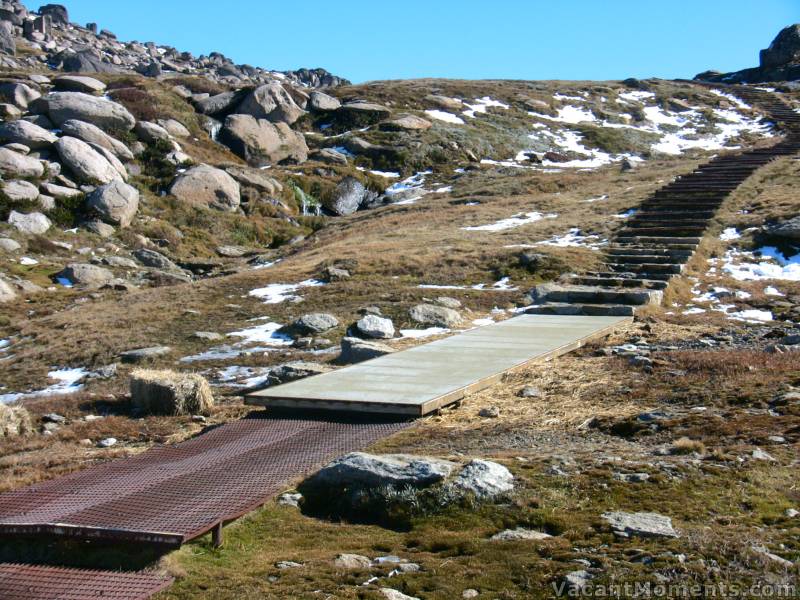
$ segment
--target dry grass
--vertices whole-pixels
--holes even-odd
[[[132,372],[130,381],[131,401],[135,409],[146,414],[179,415],[201,415],[209,413],[214,404],[212,392],[207,380],[200,375],[174,372],[170,370],[160,370],[138,369]]]

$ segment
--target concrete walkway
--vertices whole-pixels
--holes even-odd
[[[578,348],[589,340],[605,335],[618,326],[632,320],[628,317],[544,315],[523,315],[335,371],[253,393],[246,397],[247,403],[275,407],[335,410],[422,416],[496,383],[505,372],[524,365],[549,359]]]

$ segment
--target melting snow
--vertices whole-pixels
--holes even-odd
[[[786,258],[777,248],[768,246],[761,248],[754,252],[739,251],[734,249],[728,250],[722,260],[722,271],[737,280],[743,281],[767,280],[772,279],[779,280],[800,281],[800,253]]]
[[[39,264],[39,261],[35,259],[25,256],[19,260],[19,261],[21,265],[28,266]]]
[[[735,240],[741,238],[741,234],[736,229],[731,227],[724,230],[720,236],[720,240],[725,241],[730,241]]]
[[[515,228],[544,219],[556,218],[557,214],[543,214],[535,211],[527,213],[521,213],[494,223],[480,226],[475,226],[463,227],[462,230],[473,231],[501,231]]]
[[[302,288],[309,287],[317,287],[325,285],[324,282],[314,279],[309,279],[296,284],[282,284],[278,283],[270,284],[262,288],[255,289],[249,292],[249,295],[255,297],[262,299],[267,304],[275,304],[283,302],[287,300],[296,300],[300,298],[295,292]]]
[[[262,343],[274,346],[285,346],[290,345],[294,342],[291,337],[277,332],[283,325],[273,322],[269,322],[264,324],[229,333],[228,336],[242,338],[241,344],[245,344]]]
[[[465,122],[458,116],[444,111],[438,110],[426,110],[425,113],[431,118],[452,124],[456,124],[463,125]]]
[[[48,372],[48,377],[58,382],[41,390],[29,392],[0,394],[0,403],[8,403],[16,401],[20,399],[53,395],[61,395],[74,393],[81,390],[84,386],[79,382],[84,379],[89,373],[86,369],[80,368],[68,368],[64,369],[59,369]]]
[[[468,108],[462,112],[464,115],[471,118],[475,118],[477,112],[478,113],[485,114],[490,106],[505,109],[509,109],[509,106],[501,102],[494,100],[488,96],[474,100],[474,104],[464,103]]]
[[[538,245],[562,247],[585,247],[597,250],[601,246],[607,244],[607,240],[602,240],[596,235],[582,235],[580,228],[571,228],[568,233],[561,236],[555,236],[547,240],[537,242],[534,246]]]
[[[416,339],[434,336],[447,333],[451,330],[438,327],[432,327],[422,330],[411,329],[401,330],[400,332],[402,337],[407,338]]]

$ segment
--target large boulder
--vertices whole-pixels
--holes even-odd
[[[269,195],[276,195],[283,191],[283,185],[272,177],[268,176],[263,170],[249,167],[232,166],[226,168],[226,171],[238,182],[243,186],[254,189]]]
[[[236,154],[254,166],[264,166],[268,164],[286,161],[301,163],[307,160],[308,148],[304,136],[300,133],[292,130],[287,124],[282,122],[274,123],[264,119],[257,119],[250,115],[235,114],[227,117],[219,136],[219,141],[226,145]]]
[[[24,83],[16,82],[8,82],[0,84],[0,96],[3,100],[25,110],[35,100],[40,98],[41,94],[36,90]]]
[[[145,248],[134,250],[133,256],[142,264],[148,267],[170,271],[176,271],[180,270],[180,267],[167,257],[159,252]]]
[[[457,325],[461,322],[461,315],[456,311],[446,307],[427,304],[421,304],[412,308],[409,312],[411,319],[424,326],[451,328]]]
[[[347,176],[339,183],[332,194],[328,197],[322,200],[323,206],[329,211],[338,216],[345,216],[356,212],[367,196],[368,192],[364,185],[357,179],[351,176]]]
[[[83,141],[66,135],[57,141],[55,147],[63,163],[80,181],[91,184],[105,184],[122,177],[119,171],[99,152]]]
[[[311,92],[308,105],[311,110],[318,112],[335,111],[341,107],[341,102],[336,98],[317,90]]]
[[[9,215],[8,219],[8,223],[15,227],[19,232],[29,235],[40,235],[45,233],[52,225],[51,221],[43,214],[39,212],[26,213],[22,213],[12,210]]]
[[[79,73],[120,73],[125,71],[122,68],[108,62],[93,49],[87,49],[76,52],[66,51],[58,54],[56,62],[61,61],[61,69],[66,72]]]
[[[94,78],[85,76],[65,75],[56,78],[53,83],[57,91],[66,91],[90,93],[103,93],[106,89],[106,84]]]
[[[422,487],[443,481],[451,475],[457,464],[449,461],[428,457],[404,455],[375,455],[359,452],[353,452],[335,460],[318,471],[307,482],[313,486],[324,486],[347,487],[353,486],[384,487],[388,485]]]
[[[469,493],[478,499],[484,500],[496,498],[510,493],[514,487],[514,477],[506,467],[497,463],[476,459],[466,465],[452,482],[452,486]]]
[[[0,52],[13,56],[16,54],[16,40],[14,32],[14,27],[10,21],[0,21]]]
[[[228,91],[198,101],[196,104],[198,111],[205,115],[215,115],[230,113],[242,99],[242,92],[234,91]]]
[[[170,193],[180,200],[188,203],[205,205],[220,210],[232,212],[238,210],[241,199],[241,192],[239,184],[225,171],[207,165],[201,164],[179,175],[173,182],[170,188]]]
[[[21,154],[7,148],[0,148],[0,175],[6,177],[39,178],[43,176],[44,172],[44,166],[41,161],[35,158]]]
[[[136,120],[124,106],[102,97],[97,97],[79,92],[57,92],[49,95],[47,104],[49,117],[58,127],[70,120],[78,120],[93,124],[105,130],[120,130],[129,131],[135,126]]]
[[[2,190],[6,197],[13,202],[34,202],[39,196],[39,191],[38,187],[24,180],[11,180],[2,182]]]
[[[25,120],[18,120],[0,124],[0,142],[5,143],[17,143],[22,144],[33,150],[43,149],[49,147],[57,141],[57,136],[45,129],[35,124]]]
[[[95,189],[87,198],[87,207],[98,215],[105,222],[122,227],[128,227],[138,210],[139,202],[139,193],[137,189],[118,179]]]
[[[111,136],[95,125],[81,121],[72,119],[61,124],[62,134],[80,139],[92,145],[107,149],[124,161],[132,161],[134,156],[130,149],[122,142]]]
[[[341,119],[359,125],[373,123],[386,119],[391,115],[391,110],[384,106],[373,103],[357,101],[344,104],[337,110],[337,119]]]
[[[61,25],[65,27],[69,25],[69,17],[67,9],[65,6],[58,4],[47,4],[39,8],[39,14],[50,16],[53,24]]]
[[[782,29],[767,49],[760,51],[760,67],[765,68],[782,66],[794,62],[800,62],[800,24],[795,24]]]
[[[139,121],[135,127],[135,131],[140,140],[146,143],[154,143],[160,141],[172,141],[169,132],[161,126],[155,123],[143,121]]]
[[[325,364],[315,363],[303,361],[295,361],[272,368],[269,373],[266,383],[268,385],[278,385],[321,374],[330,372],[332,368]]]
[[[57,274],[57,277],[66,279],[75,284],[97,287],[107,284],[114,278],[113,272],[100,266],[84,263],[69,263],[62,271]]]
[[[257,119],[265,119],[271,122],[282,122],[291,125],[305,113],[295,102],[292,97],[283,87],[280,83],[272,82],[258,87],[247,96],[236,109],[236,113],[250,115]]]
[[[341,352],[338,361],[342,364],[354,364],[377,358],[381,356],[395,352],[395,349],[383,343],[351,337],[344,337],[341,342]]]
[[[143,414],[182,415],[191,415],[208,414],[213,406],[214,402],[212,391],[206,379],[196,374],[182,373],[167,370],[161,371],[138,369],[131,373],[130,386],[131,400],[133,407]]]

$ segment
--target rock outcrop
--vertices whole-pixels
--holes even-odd
[[[241,192],[239,184],[225,171],[206,165],[198,165],[181,174],[175,179],[170,188],[170,193],[180,200],[188,203],[204,205],[224,211],[237,211],[241,200]]]
[[[265,119],[258,119],[251,115],[235,114],[227,117],[219,136],[219,141],[226,145],[236,154],[253,166],[264,166],[285,161],[301,163],[307,160],[308,148],[304,136],[300,133],[293,130],[284,122],[273,123]]]

